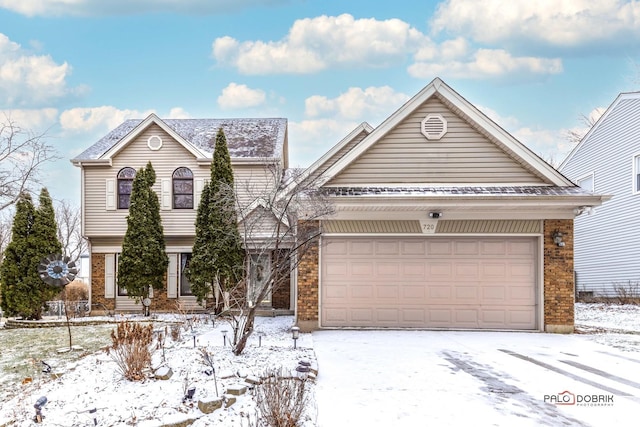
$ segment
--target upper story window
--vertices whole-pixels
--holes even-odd
[[[125,167],[118,172],[117,179],[118,183],[117,187],[118,191],[118,209],[128,209],[130,205],[130,201],[132,189],[133,181],[135,177],[136,173],[135,169],[129,167]]]
[[[577,180],[577,184],[583,189],[587,191],[592,192],[594,191],[594,176],[593,174],[589,174]]]
[[[634,156],[633,163],[633,193],[640,193],[640,154]]]
[[[172,180],[173,196],[173,205],[174,209],[193,209],[193,202],[194,198],[193,187],[193,172],[188,168],[184,167],[180,167],[173,172]]]

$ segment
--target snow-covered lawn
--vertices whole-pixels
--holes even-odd
[[[43,409],[44,426],[73,426],[94,425],[94,416],[99,426],[133,425],[146,427],[168,425],[193,418],[193,426],[255,426],[256,411],[251,392],[239,397],[235,404],[205,415],[197,407],[197,401],[221,395],[227,387],[244,383],[246,376],[257,376],[270,369],[294,370],[300,360],[315,362],[314,334],[302,334],[294,350],[290,329],[293,324],[293,317],[268,317],[257,319],[256,331],[242,356],[234,357],[229,346],[223,346],[222,329],[230,330],[229,324],[217,321],[215,326],[204,319],[193,323],[193,330],[183,330],[182,340],[174,342],[167,336],[163,359],[161,350],[155,350],[153,366],[170,366],[174,375],[168,380],[147,379],[143,382],[130,382],[123,379],[111,357],[98,349],[110,343],[109,334],[114,325],[80,326],[72,328],[73,343],[85,349],[60,354],[55,350],[69,345],[66,327],[32,330],[0,330],[0,426],[33,426],[34,404],[42,395],[49,400]],[[499,375],[499,367],[489,367],[497,349],[509,349],[508,345],[517,340],[523,353],[549,341],[555,345],[542,345],[540,354],[533,354],[541,360],[567,358],[572,345],[583,344],[625,357],[635,366],[640,362],[640,307],[597,304],[576,304],[576,334],[570,337],[531,333],[438,332],[428,336],[435,341],[433,352],[401,352],[388,341],[386,352],[367,355],[359,366],[360,381],[345,373],[355,388],[341,403],[332,388],[343,379],[330,377],[338,371],[346,355],[332,354],[326,339],[335,334],[336,340],[348,341],[355,331],[320,332],[315,336],[320,371],[318,381],[309,383],[309,403],[303,426],[335,427],[337,420],[350,418],[337,416],[338,412],[355,405],[380,423],[387,420],[389,404],[397,411],[412,423],[422,418],[430,425],[442,425],[447,409],[465,415],[462,403],[467,402],[477,413],[489,417],[490,425],[501,425],[500,421],[521,420],[516,425],[532,425],[550,419],[562,409],[542,402],[542,393],[561,392],[544,370],[500,351],[500,357],[513,364],[522,363],[531,371],[540,369],[540,384],[525,384]],[[525,402],[510,398],[510,386],[537,396]],[[360,331],[361,342],[354,349],[360,356],[377,342],[367,342],[366,331]],[[201,347],[212,353],[217,382],[202,358]],[[436,405],[416,398],[417,393],[403,391],[416,389],[428,396],[444,399]],[[192,385],[196,389],[193,401],[183,402],[184,390]],[[486,400],[486,387],[505,388],[493,393],[493,400]],[[42,360],[52,366],[51,373],[42,372]],[[590,424],[599,425],[598,420],[607,418],[604,412],[600,419],[596,416]],[[401,331],[392,339],[400,339],[409,335]],[[156,323],[154,327],[162,331],[167,323]],[[543,413],[543,418],[534,418],[534,413]],[[574,418],[566,416],[563,422],[571,422]],[[446,350],[436,350],[436,345],[443,345]],[[360,399],[359,391],[370,397]],[[428,364],[433,362],[437,366],[430,370]],[[579,359],[580,363],[589,364],[589,360]],[[625,408],[619,402],[617,412]],[[351,427],[363,424],[351,423]]]

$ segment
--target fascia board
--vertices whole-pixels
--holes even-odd
[[[191,153],[194,157],[199,158],[205,157],[205,155],[197,149],[189,142],[179,135],[154,113],[152,113],[139,124],[117,143],[103,154],[99,159],[111,159],[134,139],[140,135],[149,125],[153,124],[157,125]]]

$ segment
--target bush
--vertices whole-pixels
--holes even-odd
[[[640,302],[640,282],[635,282],[629,281],[626,283],[614,283],[613,287],[616,295],[616,299],[618,303],[623,304],[636,304]]]
[[[285,375],[282,371],[274,370],[268,372],[260,385],[256,387],[255,397],[259,416],[259,425],[273,427],[292,427],[299,426],[308,400],[306,394],[306,379],[302,379]]]
[[[117,329],[111,331],[112,346],[106,348],[106,352],[113,358],[124,377],[131,381],[139,381],[145,379],[144,370],[151,367],[151,346],[153,339],[153,328],[151,324],[146,326],[126,321],[118,324]]]

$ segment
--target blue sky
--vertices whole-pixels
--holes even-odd
[[[445,0],[439,1],[295,0],[0,0],[0,109],[25,129],[46,130],[62,159],[48,166],[42,176],[54,199],[80,200],[79,171],[68,161],[125,119],[146,117],[151,111],[164,118],[284,117],[288,119],[291,166],[308,166],[363,120],[375,127],[435,77],[439,77],[537,153],[558,163],[569,150],[567,131],[585,128],[579,117],[605,109],[620,92],[640,89],[640,4],[622,0]]]

